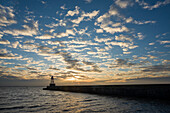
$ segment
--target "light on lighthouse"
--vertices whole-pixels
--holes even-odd
[[[51,80],[50,84],[51,88],[53,86],[55,86],[54,79],[53,75],[52,77],[51,75]]]

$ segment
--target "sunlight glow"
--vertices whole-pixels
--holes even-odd
[[[65,80],[73,81],[78,79],[75,79],[77,78],[72,77]]]

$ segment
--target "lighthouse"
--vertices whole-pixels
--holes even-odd
[[[57,86],[55,86],[54,79],[53,75],[52,77],[51,75],[51,81],[49,85],[49,87],[48,85],[45,89],[44,87],[43,90],[56,90],[57,88]]]
[[[51,78],[50,87],[55,87],[54,78],[52,75]]]

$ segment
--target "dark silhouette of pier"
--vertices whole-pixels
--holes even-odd
[[[74,92],[83,93],[98,94],[103,95],[107,95],[123,97],[131,97],[142,98],[157,99],[166,100],[170,100],[170,84],[148,84],[130,85],[93,85],[75,86],[55,86],[54,82],[52,81],[54,80],[52,76],[50,85],[45,88],[42,89],[44,90],[48,90],[63,91]]]

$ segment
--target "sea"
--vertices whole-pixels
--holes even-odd
[[[43,87],[0,87],[0,113],[25,113],[29,112],[44,113],[170,113],[170,106],[169,102],[156,100],[131,98],[117,97],[100,95],[81,93],[68,92],[43,90],[42,91]]]

